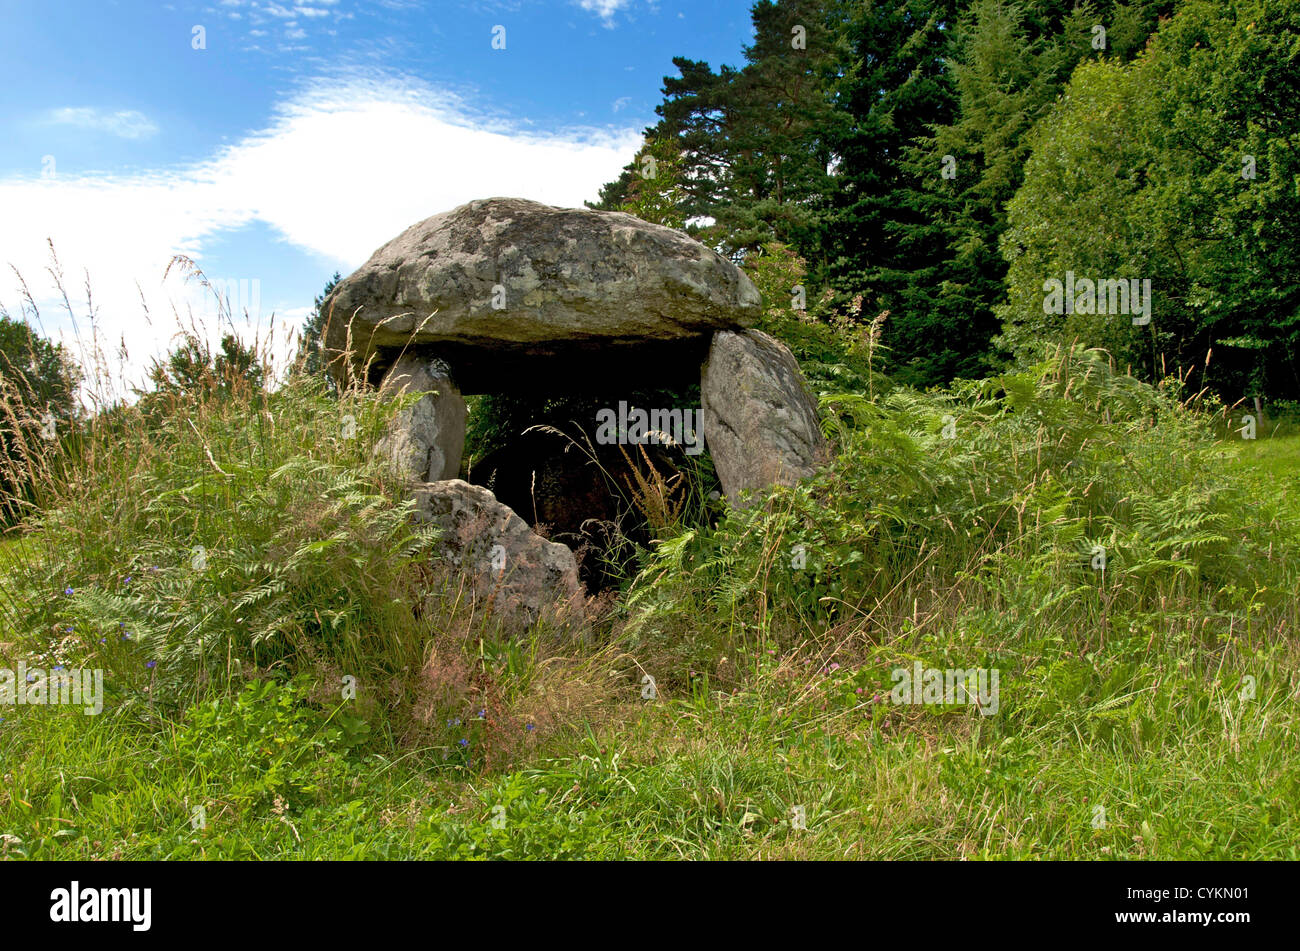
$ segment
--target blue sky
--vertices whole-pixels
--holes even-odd
[[[88,271],[98,327],[114,347],[124,340],[132,368],[165,345],[177,326],[171,308],[207,319],[212,308],[195,287],[162,273],[172,253],[190,254],[210,277],[240,290],[235,309],[250,308],[263,335],[274,311],[278,327],[293,328],[334,269],[347,273],[409,224],[473,198],[506,193],[573,207],[590,198],[631,158],[656,106],[673,55],[738,64],[750,35],[749,0],[547,0],[418,2],[414,0],[211,0],[202,3],[113,0],[6,0],[0,15],[0,59],[7,67],[0,113],[0,304],[14,317],[25,310],[11,264],[25,275],[46,332],[85,352],[56,301],[46,240],[54,240],[81,331],[89,324],[83,284]]]

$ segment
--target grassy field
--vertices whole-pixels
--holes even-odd
[[[93,717],[60,705],[0,708],[0,851],[9,858],[540,858],[1275,859],[1300,857],[1300,716],[1297,711],[1300,519],[1300,435],[1222,440],[1194,408],[1078,355],[946,392],[828,397],[822,409],[841,456],[826,476],[744,512],[695,512],[668,526],[618,596],[582,624],[508,640],[454,602],[368,456],[388,410],[357,395],[337,403],[307,384],[255,396],[204,395],[162,420],[127,415],[46,460],[47,494],[3,550],[4,662],[105,668],[105,712]],[[999,670],[999,709],[987,716],[965,703],[893,704],[893,671],[916,664]],[[408,608],[415,589],[443,592],[421,613]],[[358,419],[358,439],[337,437],[339,416]],[[941,419],[956,417],[956,439],[944,439]],[[355,675],[355,700],[339,688]]]

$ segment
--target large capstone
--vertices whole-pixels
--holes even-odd
[[[827,446],[819,426],[816,405],[791,351],[783,343],[760,331],[748,330],[739,332],[721,331],[716,334],[702,375],[701,390],[705,439],[727,499],[737,503],[745,490],[760,491],[774,485],[790,485],[810,475],[826,460]]]
[[[458,384],[465,393],[554,388],[557,377],[573,387],[689,378],[704,357],[713,331],[749,327],[761,311],[761,296],[746,275],[728,259],[678,231],[615,212],[558,208],[520,199],[494,198],[475,201],[417,223],[375,252],[366,264],[338,284],[327,301],[326,358],[338,379],[365,368],[365,377],[376,382],[401,350],[426,348],[451,363]]]

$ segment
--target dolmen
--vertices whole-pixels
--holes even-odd
[[[581,590],[571,550],[541,538],[487,490],[458,480],[466,438],[466,394],[532,394],[540,399],[575,393],[619,394],[638,388],[682,387],[699,380],[704,441],[728,500],[739,505],[773,485],[792,485],[824,464],[827,451],[812,396],[788,347],[753,327],[763,308],[759,292],[736,263],[678,231],[617,212],[559,208],[517,198],[480,199],[418,222],[377,250],[363,266],[337,284],[326,302],[325,359],[339,385],[363,381],[391,398],[409,394],[378,447],[411,484],[418,517],[442,528],[442,554],[473,579],[475,592],[521,623],[530,623],[554,605],[572,603]]]

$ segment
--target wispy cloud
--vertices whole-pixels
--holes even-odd
[[[604,22],[604,26],[612,28],[614,14],[630,5],[631,0],[577,0],[579,6],[584,10],[599,15]]]
[[[575,129],[536,134],[505,120],[485,118],[463,100],[416,82],[389,77],[353,78],[319,84],[280,106],[269,125],[196,165],[138,175],[0,179],[0,207],[5,209],[5,227],[0,229],[0,265],[13,264],[38,284],[48,262],[47,237],[53,240],[65,270],[77,287],[88,270],[105,334],[116,343],[121,336],[137,359],[165,344],[164,334],[141,321],[141,292],[155,315],[168,313],[171,299],[192,300],[191,291],[160,283],[163,268],[174,253],[190,254],[202,267],[204,249],[223,233],[260,223],[297,248],[318,255],[345,273],[364,262],[372,251],[419,219],[476,198],[506,194],[574,208],[597,193],[599,185],[616,177],[641,142],[636,129]],[[16,314],[20,295],[11,271],[0,272],[0,302]],[[237,275],[273,286],[275,273]],[[49,288],[32,288],[38,299],[54,297]],[[263,311],[275,304],[263,290]]]
[[[255,41],[269,35],[265,27],[277,26],[283,29],[283,39],[289,41],[303,40],[310,36],[306,26],[316,24],[333,24],[354,18],[355,14],[341,9],[337,0],[233,0],[219,0],[218,13],[233,21],[246,21],[250,27],[246,35]],[[282,52],[299,50],[303,47],[282,45],[277,48]],[[249,49],[263,49],[254,42]],[[327,36],[331,32],[325,29]]]
[[[45,117],[49,124],[72,126],[84,130],[100,132],[127,139],[138,139],[150,137],[158,132],[158,126],[142,113],[134,110],[109,112],[87,107],[67,107],[53,110]]]

